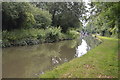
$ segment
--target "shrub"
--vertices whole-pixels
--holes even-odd
[[[57,40],[61,39],[61,33],[62,35],[61,30],[61,28],[59,26],[58,28],[56,27],[54,28],[48,28],[46,31],[46,41],[53,41],[51,42],[55,41],[59,41]]]
[[[44,29],[50,26],[52,21],[52,19],[50,18],[52,18],[51,14],[47,11],[39,9],[37,9],[38,11],[39,12],[34,15],[35,16],[36,24],[35,23],[34,28],[44,28]]]
[[[69,29],[67,33],[67,38],[71,39],[75,39],[79,34],[80,33],[75,30]]]
[[[3,36],[2,41],[2,46],[18,45],[29,45],[41,43],[46,42],[53,42],[66,39],[73,39],[77,37],[78,33],[74,30],[70,30],[66,33],[61,33],[61,29],[60,27],[56,28],[58,27],[50,27],[52,28],[42,29],[37,29],[33,28],[27,29],[22,29],[18,30],[18,29],[10,31],[3,31],[2,34],[2,38]]]

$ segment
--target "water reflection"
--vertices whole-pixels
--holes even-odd
[[[90,46],[88,45],[87,44],[85,40],[83,38],[82,41],[81,45],[78,46],[76,50],[76,55],[75,56],[79,57],[87,53],[88,50],[90,50]]]
[[[93,37],[89,36],[85,36],[81,38],[82,40],[81,44],[76,48],[76,52],[75,56],[78,57],[80,57],[88,52],[89,50],[94,48],[100,44],[101,42],[97,40]]]
[[[77,40],[72,40],[68,41],[63,41],[55,43],[50,43],[35,45],[31,46],[15,47],[7,48],[3,49],[3,78],[29,78],[38,77],[38,75],[42,74],[47,70],[51,69],[56,66],[63,63],[68,61],[74,58],[75,52],[75,48],[77,45]]]
[[[75,54],[77,53],[76,48],[77,48],[79,53],[83,51],[80,50],[82,49],[84,50],[82,54],[82,55],[86,53],[90,48],[94,48],[98,43],[94,38],[88,36],[83,39],[80,39],[64,41],[53,43],[48,43],[36,45],[30,46],[17,47],[5,48],[3,50],[3,63],[2,61],[3,67],[3,78],[31,78],[38,77],[38,75],[43,74],[44,74],[45,71],[52,69],[58,65],[63,64],[61,63],[67,62],[76,57],[82,56],[79,54]],[[89,49],[87,48],[90,47]]]

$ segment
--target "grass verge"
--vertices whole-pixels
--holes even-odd
[[[86,54],[79,58],[76,58],[71,61],[67,63],[65,63],[50,71],[45,72],[45,74],[41,75],[40,78],[117,78],[118,76],[118,49],[119,51],[118,47],[119,43],[118,45],[118,40],[116,39],[104,37],[99,36],[97,37],[103,41],[104,42],[95,48],[91,50]]]

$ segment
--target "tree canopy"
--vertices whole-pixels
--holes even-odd
[[[119,14],[120,12],[119,7],[120,9],[120,4],[116,2],[97,2],[95,3],[96,2],[92,3],[94,7],[95,7],[93,11],[96,13],[93,15],[92,14],[89,20],[89,24],[88,22],[87,28],[91,28],[87,30],[89,31],[90,29],[93,33],[96,32],[101,33],[101,35],[106,36],[117,35],[119,31],[118,32],[119,28],[118,30],[119,26],[117,25],[120,23],[118,23],[120,20],[120,14]]]
[[[87,23],[86,30],[89,32],[96,33],[100,33],[101,35],[106,36],[117,35],[120,29],[118,29],[119,27],[120,16],[119,11],[120,13],[119,7],[120,9],[120,4],[116,2],[94,2],[90,3],[91,7],[90,9],[92,9],[90,13],[92,14],[87,18],[87,17],[88,16],[82,15],[87,13],[86,6],[84,2],[30,2],[32,3],[26,2],[3,2],[2,5],[2,24],[3,30],[10,30],[24,28],[41,28],[45,29],[49,27],[60,27],[62,30],[62,32],[66,33],[69,29],[74,28],[74,29],[78,28],[83,27],[82,22],[83,24],[82,20],[88,20],[88,25]]]
[[[51,23],[51,14],[48,13],[50,12],[43,10],[42,10],[27,2],[3,2],[2,5],[2,22],[3,20],[2,25],[2,29],[5,30],[10,30],[23,28],[27,28],[36,27],[36,26],[40,28],[44,26],[45,27],[50,25]]]
[[[44,29],[51,26],[56,27],[61,27],[63,32],[68,32],[66,31],[70,28],[77,28],[82,27],[82,22],[79,20],[82,18],[82,14],[86,13],[85,12],[85,7],[84,3],[70,2],[56,2],[44,3],[40,2],[35,3],[21,2],[3,2],[3,8],[2,12],[3,16],[3,30],[9,30],[23,28],[32,28],[30,27],[37,28],[44,28]]]
[[[76,2],[52,2],[50,3],[33,3],[33,4],[42,9],[48,10],[52,15],[52,26],[59,27],[59,26],[61,27],[63,32],[65,32],[70,28],[75,28],[82,27],[82,22],[79,20],[82,18],[82,14],[84,14],[86,12],[84,3]]]

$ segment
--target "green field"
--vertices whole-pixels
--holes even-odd
[[[99,40],[100,38],[103,42],[100,45],[95,48],[91,50],[86,54],[81,57],[77,58],[74,59],[67,63],[65,63],[50,71],[45,72],[45,74],[41,75],[40,78],[117,78],[118,76],[118,49],[119,51],[118,46],[118,39],[116,39],[104,37],[99,36]]]

